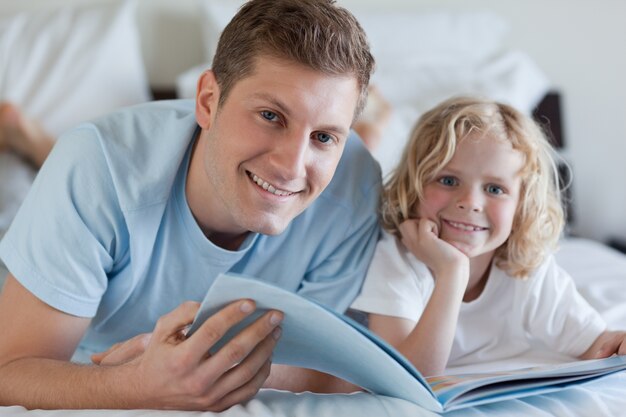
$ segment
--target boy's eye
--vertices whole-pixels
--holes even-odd
[[[439,179],[439,183],[446,186],[452,186],[457,185],[457,180],[453,177],[448,176],[444,176]]]
[[[486,187],[486,191],[490,194],[497,195],[503,194],[504,192],[504,190],[500,187],[496,185],[489,185]]]
[[[333,136],[326,133],[320,132],[318,132],[314,134],[314,135],[317,140],[322,143],[327,143],[332,140],[333,140]]]
[[[269,111],[265,110],[260,113],[263,118],[269,121],[276,121],[278,118],[277,114],[271,111]]]

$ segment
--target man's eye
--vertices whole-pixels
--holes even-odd
[[[497,195],[503,194],[504,192],[504,191],[500,186],[494,185],[489,185],[486,187],[486,191],[490,194]]]
[[[315,134],[315,137],[319,142],[324,143],[328,143],[328,142],[333,140],[333,139],[332,135],[326,134],[328,133],[319,132]]]
[[[261,113],[260,113],[263,118],[269,121],[276,121],[278,118],[277,114],[271,111],[261,111]]]
[[[453,177],[447,176],[443,176],[445,177],[440,178],[439,181],[442,185],[449,186],[453,186],[457,184],[457,180]]]

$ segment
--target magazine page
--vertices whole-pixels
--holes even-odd
[[[200,309],[188,333],[192,334],[206,319],[230,302],[244,298],[254,299],[257,304],[257,311],[225,335],[212,351],[217,350],[235,334],[269,309],[284,311],[285,317],[281,325],[282,334],[273,354],[273,362],[313,369],[332,374],[362,387],[374,393],[408,400],[432,411],[441,411],[441,406],[421,375],[390,346],[367,330],[346,317],[339,315],[312,301],[287,291],[260,281],[233,274],[220,274],[205,296]],[[393,359],[397,355],[399,360]]]
[[[571,362],[553,365],[548,365],[498,372],[435,376],[426,378],[433,391],[443,405],[445,409],[452,409],[451,405],[474,405],[531,395],[541,394],[561,389],[569,384],[592,380],[611,373],[626,369],[626,356],[614,356],[602,359]]]

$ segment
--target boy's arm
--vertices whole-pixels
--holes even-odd
[[[612,356],[613,354],[622,355],[626,354],[626,331],[605,331],[598,336],[598,337],[587,351],[581,355],[580,359],[598,359]]]
[[[464,278],[438,277],[432,294],[419,320],[414,327],[410,328],[410,321],[401,318],[376,314],[369,314],[369,326],[371,330],[378,334],[395,347],[425,376],[437,375],[442,373],[446,367],[454,338],[460,308],[466,284],[462,283]]]
[[[362,390],[360,387],[337,377],[315,370],[284,365],[273,364],[270,375],[263,387],[276,389],[287,390],[293,392],[303,392],[308,391],[318,393],[348,393]]]
[[[270,370],[270,357],[276,342],[274,330],[278,324],[269,318],[277,313],[278,323],[283,316],[278,312],[270,312],[243,331],[215,355],[207,358],[206,352],[227,330],[255,310],[252,301],[236,301],[206,321],[192,337],[185,339],[181,337],[181,330],[192,321],[198,308],[198,303],[185,303],[159,320],[144,352],[131,360],[116,366],[89,366],[70,363],[69,359],[89,324],[89,319],[72,316],[52,308],[38,299],[9,274],[0,298],[0,326],[3,330],[3,336],[0,340],[0,405],[21,405],[29,409],[80,408],[166,408],[220,411],[253,396],[263,384]]]
[[[460,308],[469,278],[469,259],[460,251],[438,237],[437,225],[433,221],[426,219],[412,219],[402,223],[399,228],[402,235],[402,242],[414,255],[428,266],[435,278],[435,286],[428,302],[417,324],[408,332],[408,321],[400,318],[374,314],[370,314],[370,328],[388,341],[410,360],[422,374],[428,376],[442,373],[446,366],[454,338]]]

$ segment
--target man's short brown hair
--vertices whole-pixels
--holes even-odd
[[[243,5],[224,30],[219,40],[212,68],[221,91],[220,106],[224,102],[234,84],[254,71],[255,58],[263,55],[292,61],[330,75],[351,75],[355,77],[360,91],[359,98],[354,115],[355,119],[363,109],[367,96],[367,89],[374,63],[364,31],[354,16],[347,10],[336,5],[334,0],[251,0]]]

